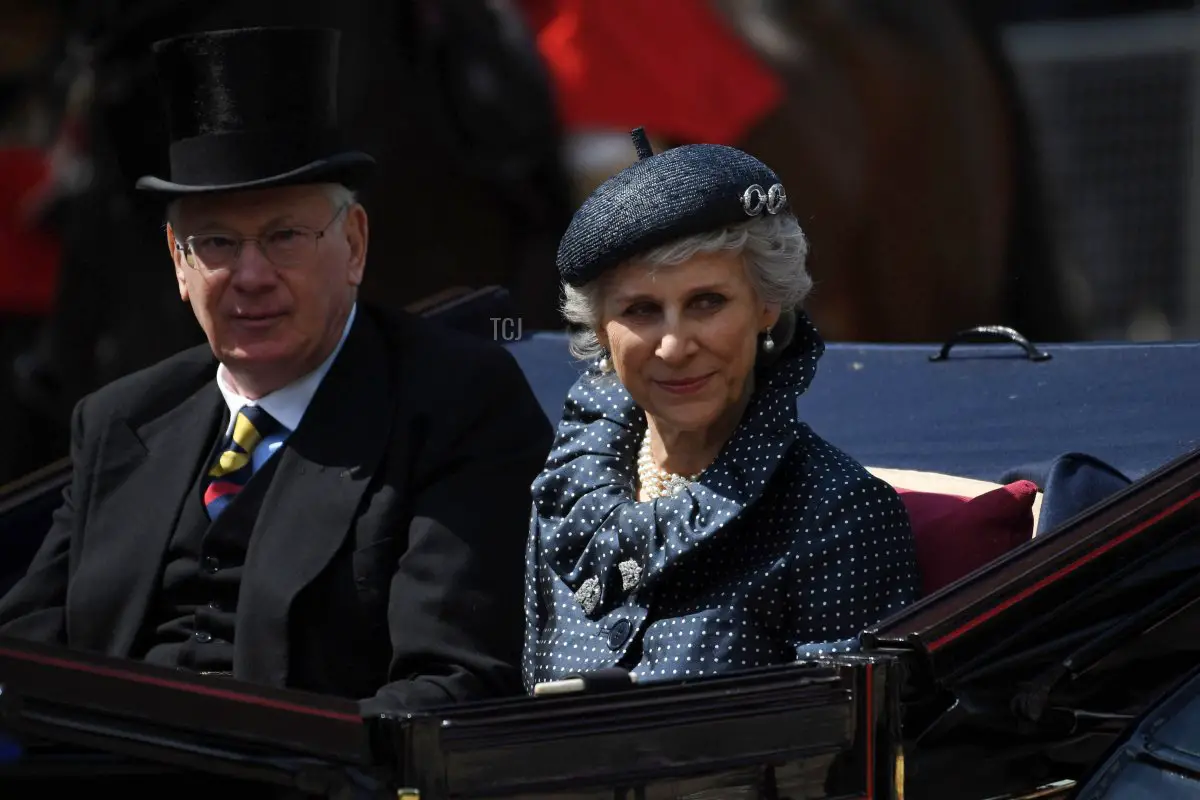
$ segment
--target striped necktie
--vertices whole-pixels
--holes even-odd
[[[256,447],[266,438],[281,430],[282,425],[258,406],[245,406],[238,413],[231,433],[223,442],[219,457],[207,474],[203,501],[211,519],[215,520],[249,481],[254,471],[252,456]]]

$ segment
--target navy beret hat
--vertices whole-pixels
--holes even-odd
[[[639,128],[631,133],[640,160],[603,182],[576,212],[558,248],[557,265],[562,281],[576,287],[587,284],[608,269],[638,255],[682,237],[714,231],[765,214],[783,214],[788,207],[786,194],[776,174],[759,160],[736,148],[710,144],[685,145],[653,154],[643,129]]]

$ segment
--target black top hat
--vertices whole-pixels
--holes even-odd
[[[753,156],[729,146],[691,143],[654,155],[643,128],[633,130],[632,137],[639,160],[600,184],[578,210],[561,239],[556,262],[563,282],[579,287],[599,277],[603,272],[649,250],[682,237],[718,230],[763,215],[792,214],[784,188],[775,172]]]
[[[177,196],[322,182],[342,183],[353,189],[368,177],[374,166],[374,158],[364,153],[343,150],[337,119],[338,30],[293,28],[250,28],[182,36],[155,43],[154,48],[171,142],[169,152],[170,180],[147,175],[137,180],[137,188],[169,196]]]

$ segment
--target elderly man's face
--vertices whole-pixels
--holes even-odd
[[[677,431],[705,431],[742,407],[757,354],[757,335],[777,322],[780,310],[758,299],[738,253],[700,254],[679,265],[649,269],[635,263],[618,267],[610,277],[604,295],[600,340],[608,347],[616,373],[632,397],[654,421],[659,430],[667,427]]]
[[[337,344],[363,275],[368,234],[366,213],[361,206],[335,207],[321,186],[301,186],[183,198],[168,232],[181,297],[190,304],[216,356],[228,367],[239,391],[253,398],[274,391],[316,368]],[[190,238],[204,243],[212,263],[220,264],[243,237],[258,237],[268,251],[278,255],[274,264],[254,242],[243,242],[236,258],[222,266],[207,266],[201,257],[189,257],[174,246]]]

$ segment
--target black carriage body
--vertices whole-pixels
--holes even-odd
[[[895,654],[907,667],[902,699],[910,798],[1019,796],[1042,784],[1066,785],[1086,777],[1113,743],[1200,662],[1200,501],[1200,456],[1199,452],[1172,463],[1051,534],[1032,541],[971,576],[919,602],[863,635],[868,651]]]
[[[360,720],[353,702],[280,691],[9,641],[0,642],[1,727],[38,744],[20,761],[0,766],[0,787],[52,783],[70,774],[128,782],[158,770],[186,770],[197,787],[201,775],[328,796],[443,798],[922,798],[1067,797],[1079,786],[1118,786],[1126,768],[1166,769],[1145,756],[1146,727],[1169,717],[1177,727],[1200,724],[1200,704],[1183,702],[1200,647],[1200,420],[1194,409],[1200,343],[1168,345],[1076,345],[1045,348],[1053,359],[1039,363],[994,347],[930,363],[931,347],[831,345],[803,410],[815,430],[868,465],[941,471],[997,481],[1009,467],[1074,451],[1098,456],[1135,479],[1131,485],[864,633],[862,654],[746,673],[555,698],[520,698],[401,718]],[[0,504],[0,561],[11,575],[44,530],[66,474],[60,466],[9,490]],[[541,334],[512,347],[552,418],[578,368],[566,359],[563,338]]]
[[[900,740],[900,662],[892,657],[847,657],[820,664],[795,665],[688,684],[663,685],[609,694],[517,699],[394,718],[361,719],[353,702],[295,692],[269,690],[218,677],[184,676],[175,671],[9,640],[0,640],[0,716],[6,728],[31,744],[27,758],[0,770],[0,788],[60,791],[63,778],[93,788],[163,787],[166,780],[185,785],[199,777],[201,793],[253,784],[321,796],[453,798],[618,797],[675,797],[713,791],[775,797],[838,798],[891,798],[903,773]]]

